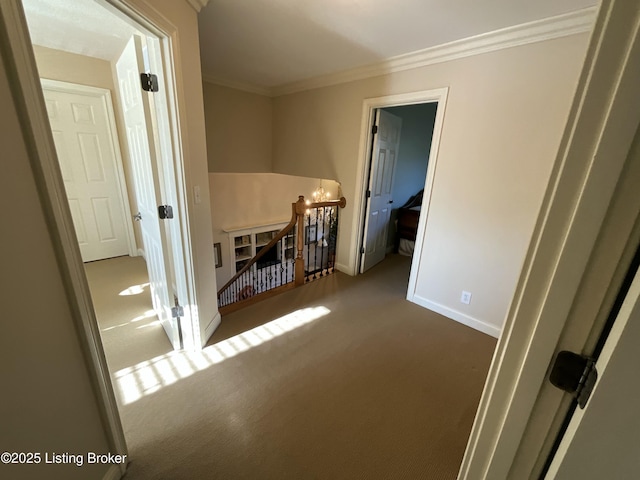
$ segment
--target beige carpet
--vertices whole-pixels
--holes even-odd
[[[145,263],[142,257],[119,257],[111,259],[87,263],[85,268],[109,366],[112,372],[134,365],[159,355],[168,353],[173,348],[153,312]]]
[[[125,326],[104,332],[105,346],[119,396],[121,414],[132,461],[126,479],[456,479],[496,340],[404,300],[410,259],[393,255],[364,275],[354,278],[339,273],[227,316],[205,350],[200,354],[168,353],[169,345],[157,325],[131,330]],[[118,296],[95,301],[101,323],[108,318],[116,326],[127,322],[115,319]],[[94,285],[94,265],[87,266],[95,295],[102,295]]]

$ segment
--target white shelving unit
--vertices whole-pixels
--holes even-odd
[[[233,273],[239,272],[248,262],[252,258],[278,234],[288,223],[282,223],[230,229],[225,230],[229,235],[230,253],[233,266]],[[295,236],[291,234],[280,240],[277,249],[277,258],[271,258],[272,261],[281,262],[282,259],[289,260],[295,257]]]

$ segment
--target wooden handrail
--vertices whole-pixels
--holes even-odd
[[[303,253],[304,245],[304,233],[302,227],[304,223],[303,218],[308,209],[336,206],[342,208],[346,207],[346,199],[343,197],[337,200],[311,203],[307,204],[303,196],[299,196],[297,202],[292,203],[292,217],[289,223],[240,270],[221,288],[217,292],[218,297],[247,271],[258,261],[273,247],[293,229],[298,222],[299,227],[297,233],[297,253],[295,261],[295,276],[294,280],[296,286],[304,284],[305,278],[305,270]]]
[[[221,288],[218,290],[217,294],[219,295],[230,286],[244,273],[251,268],[251,266],[268,253],[269,249],[276,245],[278,241],[279,241],[291,231],[297,222],[296,208],[297,202],[292,204],[292,217],[289,223],[265,246],[239,271]]]

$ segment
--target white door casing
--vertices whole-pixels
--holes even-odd
[[[385,259],[389,220],[392,206],[392,189],[402,125],[402,119],[379,108],[376,113],[376,119],[377,131],[374,136],[374,143],[372,151],[371,170],[368,187],[370,194],[367,204],[366,220],[363,244],[364,248],[361,271],[363,272]]]
[[[598,379],[585,409],[577,409],[571,420],[545,478],[549,480],[568,480],[579,479],[588,480],[637,478],[640,471],[640,417],[637,413],[637,406],[640,395],[640,384],[637,370],[640,363],[640,349],[636,346],[640,337],[640,274],[637,273],[596,364]]]
[[[376,110],[380,108],[425,103],[437,103],[436,115],[432,133],[432,139],[426,176],[422,207],[419,218],[415,249],[412,261],[406,299],[415,302],[415,293],[420,265],[422,246],[426,233],[426,228],[431,197],[438,161],[440,139],[442,134],[448,94],[448,87],[436,89],[364,99],[361,120],[360,147],[358,157],[357,172],[358,184],[354,203],[361,206],[353,219],[352,228],[356,231],[363,232],[367,219],[366,212],[366,191],[369,185],[369,176],[372,145],[371,128],[374,123]],[[350,272],[354,274],[361,273],[363,264],[360,252],[362,237],[353,234],[349,248],[354,260],[351,264],[337,264],[341,271]]]
[[[165,254],[166,248],[157,209],[161,197],[160,182],[156,165],[156,147],[148,119],[151,115],[147,93],[142,91],[139,73],[144,71],[141,53],[141,39],[133,35],[116,64],[116,68],[123,114],[126,127],[129,152],[132,167],[138,210],[141,218],[139,222],[150,284],[153,307],[174,349],[181,348],[178,321],[172,317],[171,309],[173,304],[169,289],[168,270]]]
[[[640,11],[635,3],[622,0],[602,0],[566,127],[521,276],[498,343],[458,478],[464,480],[499,478],[537,478],[530,465],[537,458],[549,428],[540,424],[553,420],[559,410],[540,393],[548,385],[547,374],[561,335],[573,343],[572,351],[586,351],[584,339],[575,338],[575,328],[592,325],[597,316],[591,310],[571,320],[577,293],[585,293],[583,273],[596,264],[593,254],[596,244],[606,237],[602,247],[616,247],[621,234],[609,234],[611,217],[633,222],[639,213],[628,207],[611,212],[612,199],[619,194],[627,158],[640,122],[640,98],[637,94],[638,73],[640,69]],[[519,463],[528,466],[511,475],[516,455],[529,457]],[[535,420],[536,431],[525,432],[536,408],[540,414]],[[624,448],[624,440],[617,435],[610,439]],[[606,282],[595,290],[597,295],[609,288]],[[587,455],[583,456],[584,462],[591,463]],[[613,398],[612,408],[619,408]]]
[[[172,70],[163,68],[166,63],[171,64],[171,55],[156,37],[146,36],[145,43],[145,69],[157,75],[159,91],[148,97],[151,110],[156,115],[149,115],[158,151],[158,171],[161,178],[162,197],[165,203],[174,206],[174,220],[162,222],[164,237],[167,242],[167,250],[172,290],[184,307],[180,326],[183,348],[201,348],[203,342],[200,329],[193,324],[197,323],[197,311],[192,302],[195,297],[194,282],[188,282],[188,278],[193,278],[193,270],[190,263],[185,260],[191,257],[190,245],[183,233],[189,231],[188,213],[184,199],[187,195],[184,189],[184,172],[182,168],[182,149],[180,145],[180,135],[177,129],[177,122],[172,125],[172,98],[175,93],[170,89]]]
[[[119,256],[135,254],[135,244],[129,215],[130,211],[109,90],[49,80],[42,80],[43,92],[66,192],[83,261],[87,262]]]
[[[86,355],[86,368],[94,383],[99,410],[111,451],[124,455],[128,453],[110,376],[105,360],[103,347],[80,254],[52,137],[35,60],[21,0],[0,1],[0,29],[6,34],[6,62],[4,66],[13,76],[12,91],[23,122],[23,132],[29,138],[34,172],[43,201],[43,212],[51,227],[52,239],[60,255],[60,266],[68,280],[65,284],[73,314],[71,321],[77,330],[80,342]],[[178,103],[184,88],[181,77],[176,78],[174,64],[181,65],[181,51],[172,40],[178,37],[178,28],[155,9],[150,8],[141,13],[130,6],[128,0],[106,0],[120,17],[131,21],[160,39],[165,55],[163,69],[169,88],[172,133],[177,151],[175,158],[177,173],[176,183],[181,211],[187,209],[186,184],[183,160],[183,147],[178,136],[186,134],[185,128],[177,123],[184,112]],[[187,288],[190,293],[185,310],[196,311],[192,318],[195,330],[199,329],[197,316],[198,304],[194,287],[195,282],[189,217],[186,213],[181,218],[183,229]],[[116,478],[126,472],[126,464],[120,464],[110,469],[108,475]]]

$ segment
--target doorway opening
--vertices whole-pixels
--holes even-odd
[[[195,310],[195,285],[190,248],[184,168],[179,132],[170,35],[119,3],[99,0],[23,0],[22,4],[29,28],[33,50],[47,109],[44,113],[38,102],[31,114],[38,120],[48,114],[50,121],[36,125],[47,153],[47,167],[52,171],[53,181],[49,188],[62,207],[59,218],[65,232],[76,231],[62,242],[73,274],[74,289],[83,309],[82,330],[87,337],[88,353],[96,367],[92,373],[102,393],[101,406],[115,452],[125,454],[127,450],[117,405],[112,390],[110,376],[117,385],[118,365],[104,364],[105,332],[116,331],[125,324],[140,331],[159,333],[165,351],[200,348],[200,330]],[[93,275],[87,269],[106,262],[119,281],[110,281],[108,287],[117,289],[113,302],[97,301],[92,276],[104,281],[104,269]],[[143,293],[147,295],[148,307],[134,317],[123,310],[117,300],[130,298]],[[118,325],[101,323],[100,303],[111,307],[110,318],[122,314],[126,320]],[[30,86],[37,79],[29,64],[21,72]],[[124,334],[121,345],[135,349]],[[91,282],[91,302],[86,288],[85,277]],[[14,2],[12,8],[20,12],[20,2]],[[135,357],[126,361],[140,363]],[[133,274],[126,270],[135,265]]]
[[[69,206],[84,263],[126,255],[144,257],[153,310],[173,349],[196,347],[198,327],[189,316],[190,309],[181,307],[192,303],[193,282],[187,248],[186,199],[178,179],[184,178],[180,142],[175,129],[176,119],[167,35],[139,22],[109,4],[92,0],[54,2],[50,0],[24,0],[25,9]]]
[[[419,260],[425,235],[429,202],[436,169],[438,150],[448,89],[444,88],[414,93],[389,96],[365,100],[363,110],[360,164],[362,174],[360,188],[361,195],[360,214],[356,217],[357,231],[361,233],[355,245],[357,256],[355,272],[362,273],[384,259],[387,253],[400,250],[412,258],[407,295],[407,299],[412,300],[419,271]]]

